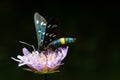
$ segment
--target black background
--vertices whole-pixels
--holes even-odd
[[[76,37],[77,39],[75,43],[69,45],[69,51],[67,56],[64,60],[65,65],[61,66],[60,69],[61,72],[59,73],[52,74],[48,76],[48,80],[120,80],[120,42],[119,44],[120,38],[120,4],[115,3],[111,2],[86,2],[78,1],[80,2],[74,1],[65,1],[58,0],[54,1],[40,0],[29,1],[29,0],[22,1],[3,0],[5,1],[0,1],[0,80],[44,80],[42,75],[33,74],[33,73],[26,71],[22,70],[22,68],[18,68],[17,64],[18,63],[10,59],[11,56],[15,57],[18,55],[22,55],[22,51],[21,51],[23,47],[27,47],[31,52],[33,50],[29,47],[25,45],[19,43],[18,41],[24,41],[34,45],[37,46],[37,42],[35,30],[34,25],[34,13],[37,12],[43,16],[48,20],[52,17],[57,17],[60,19],[61,25],[60,30],[59,37],[65,37],[67,36]]]

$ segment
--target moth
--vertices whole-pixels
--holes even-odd
[[[57,46],[65,44],[74,42],[75,40],[75,38],[68,37],[58,38],[60,39],[55,39],[55,38],[57,34],[58,25],[53,21],[52,23],[46,21],[46,19],[39,14],[37,13],[35,13],[34,16],[34,20],[37,37],[38,43],[38,50],[40,50],[40,51],[44,49],[51,48],[53,46]]]
[[[58,32],[58,25],[56,21],[52,20],[48,22],[47,22],[45,18],[36,12],[34,15],[34,20],[36,33],[38,42],[38,51],[48,50],[46,49],[51,48],[63,45],[65,44],[74,42],[76,39],[71,37],[64,37],[57,39],[55,39],[57,34],[58,34],[57,30]],[[20,42],[28,45],[30,45],[24,42],[20,41]],[[32,46],[34,49],[33,45]]]

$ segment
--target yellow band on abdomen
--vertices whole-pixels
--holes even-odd
[[[65,38],[60,38],[60,42],[61,44],[65,44]]]

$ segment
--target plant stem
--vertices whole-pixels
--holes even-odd
[[[47,80],[47,74],[44,75],[44,80]]]

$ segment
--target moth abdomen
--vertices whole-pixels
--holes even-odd
[[[72,43],[77,39],[73,38],[60,38],[58,39],[53,41],[48,45],[50,46],[59,45],[63,45],[68,43]]]

